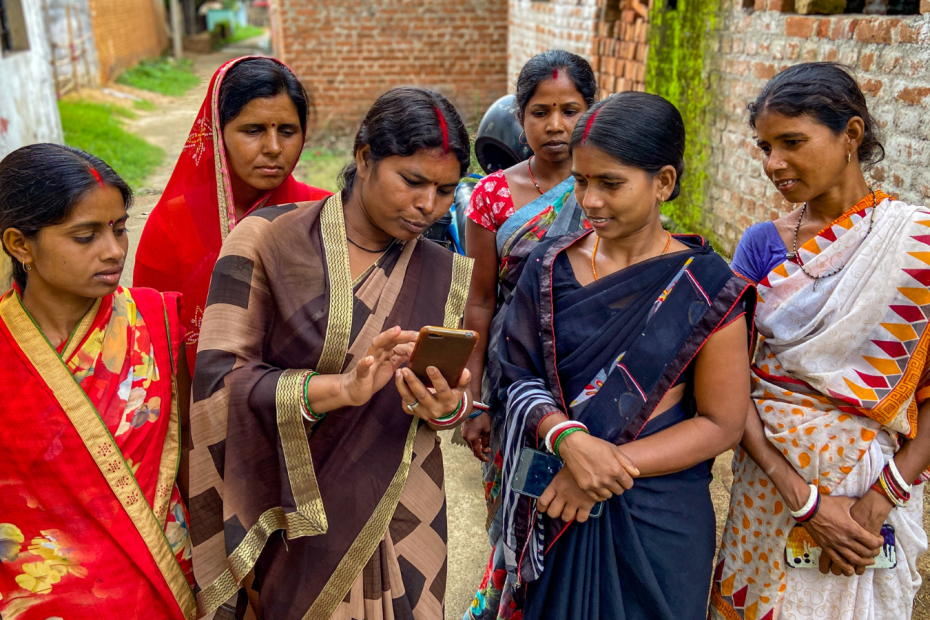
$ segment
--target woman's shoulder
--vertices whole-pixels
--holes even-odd
[[[478,181],[475,187],[475,191],[481,191],[487,193],[498,193],[502,188],[507,188],[509,192],[509,188],[504,170],[499,170],[489,174]]]
[[[751,226],[745,231],[736,248],[731,265],[732,270],[741,276],[753,282],[760,282],[773,269],[786,260],[787,250],[774,221],[767,221]]]
[[[477,183],[466,211],[466,216],[477,224],[495,233],[502,224],[513,213],[514,208],[511,194],[504,171],[497,171],[483,178]]]
[[[325,201],[295,202],[271,206],[256,210],[239,222],[224,241],[222,254],[257,255],[277,249],[292,251],[301,238],[305,239],[307,234],[319,216]]]

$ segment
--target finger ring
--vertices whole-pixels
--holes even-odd
[[[406,405],[407,409],[412,413],[419,405],[419,401],[413,401],[415,402]]]

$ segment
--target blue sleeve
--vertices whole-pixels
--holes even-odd
[[[735,251],[731,265],[731,269],[738,275],[756,283],[764,279],[771,271],[785,260],[787,252],[773,222],[765,222],[751,226],[746,230]]]

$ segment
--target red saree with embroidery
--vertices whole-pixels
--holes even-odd
[[[191,553],[187,513],[175,482],[180,454],[180,429],[175,377],[176,353],[180,337],[176,295],[162,295],[149,289],[121,289],[97,302],[62,346],[54,349],[28,314],[14,289],[0,298],[0,398],[6,448],[0,454],[0,615],[5,620],[45,620],[56,616],[70,620],[101,620],[133,618],[176,619],[193,618],[195,602],[191,586]]]
[[[133,276],[133,286],[153,288],[160,291],[177,291],[182,293],[181,324],[186,333],[188,368],[194,373],[197,344],[211,276],[223,241],[238,222],[236,214],[225,147],[220,127],[218,106],[220,86],[225,75],[236,64],[251,57],[243,57],[226,62],[214,74],[207,94],[165,191],[147,221],[139,242]],[[247,213],[266,206],[318,200],[329,196],[330,192],[303,184],[289,175],[281,185],[260,197]]]

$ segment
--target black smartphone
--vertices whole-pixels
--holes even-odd
[[[513,488],[515,492],[538,499],[549,485],[563,466],[563,462],[554,456],[528,447],[523,448],[514,477]],[[591,509],[590,518],[598,518],[603,512],[603,502],[599,502]]]

